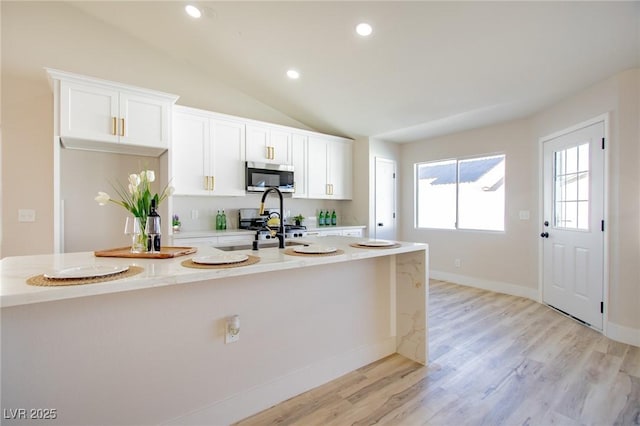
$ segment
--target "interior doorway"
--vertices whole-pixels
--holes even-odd
[[[396,240],[396,165],[395,161],[383,158],[375,157],[375,198],[374,202],[375,220],[373,232],[373,237],[377,239]]]

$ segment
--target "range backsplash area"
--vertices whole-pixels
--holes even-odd
[[[182,232],[215,230],[215,217],[218,211],[224,209],[227,219],[227,228],[232,229],[238,228],[238,208],[259,208],[262,193],[250,193],[243,197],[209,197],[187,196],[174,196],[172,200],[173,213],[178,215],[180,219]],[[338,216],[338,225],[359,225],[349,213],[352,201],[321,200],[311,199],[284,198],[285,217],[291,217],[301,214],[306,218],[304,224],[309,227],[316,227],[316,216],[320,209],[330,211],[335,210]],[[279,204],[277,196],[270,194],[265,203],[266,209],[273,208],[278,208]]]

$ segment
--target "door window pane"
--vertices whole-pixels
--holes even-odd
[[[588,230],[589,222],[589,144],[585,143],[555,153],[554,186],[554,226],[559,228],[570,229]]]

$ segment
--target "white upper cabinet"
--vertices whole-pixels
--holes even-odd
[[[291,132],[278,128],[251,123],[246,125],[246,160],[255,162],[281,164],[291,164]]]
[[[307,170],[308,198],[333,199],[352,199],[352,166],[353,148],[350,140],[343,140],[327,136],[320,135],[308,137],[308,157]]]
[[[294,166],[294,189],[293,198],[308,198],[308,180],[307,175],[308,153],[308,137],[302,134],[294,133],[293,132],[291,140],[292,165]]]
[[[129,154],[159,156],[169,147],[171,109],[178,97],[173,95],[54,70],[47,69],[54,86],[54,97],[56,116],[55,130],[65,147]]]
[[[172,168],[173,185],[177,195],[210,195],[233,196],[245,195],[244,168],[244,149],[245,133],[244,124],[240,121],[223,119],[213,113],[189,108],[176,106],[173,118],[173,135],[170,153]]]
[[[212,173],[214,180],[214,185],[212,191],[214,195],[239,196],[245,196],[245,191],[245,127],[244,123],[220,119],[212,119],[210,122],[210,130],[212,145],[211,155]]]
[[[184,195],[210,195],[208,177],[212,175],[210,161],[210,138],[209,117],[184,112],[176,107],[173,117],[173,132],[172,143],[170,152],[172,169],[171,173],[175,194]]]

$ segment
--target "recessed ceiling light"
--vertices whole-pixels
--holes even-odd
[[[293,69],[289,69],[286,74],[291,79],[297,79],[300,77],[300,73],[296,70]]]
[[[187,5],[186,7],[185,5],[185,10],[188,15],[194,18],[200,18],[202,14],[202,12],[196,7],[192,5]]]
[[[356,32],[360,35],[365,37],[370,35],[372,32],[372,26],[366,23],[361,23],[356,26]]]

